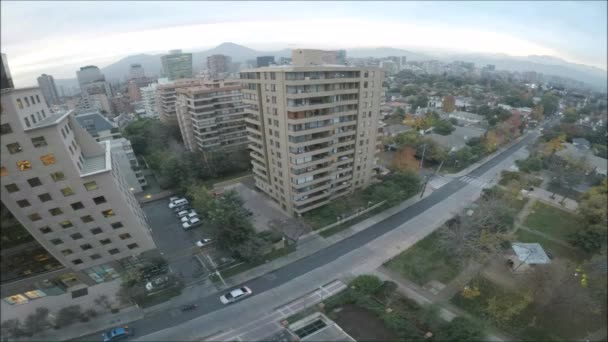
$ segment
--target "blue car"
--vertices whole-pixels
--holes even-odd
[[[126,339],[131,336],[133,336],[133,333],[131,329],[130,329],[126,326],[122,327],[118,327],[114,328],[107,332],[103,334],[102,334],[104,342],[117,341],[117,340]]]

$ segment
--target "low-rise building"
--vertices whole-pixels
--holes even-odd
[[[427,136],[434,141],[451,152],[456,151],[466,146],[466,142],[472,138],[481,137],[485,132],[485,130],[473,127],[466,127],[454,126],[454,131],[449,135],[442,135],[434,133],[428,134]]]
[[[486,119],[485,118],[485,117],[481,115],[467,112],[460,111],[456,111],[448,114],[448,118],[454,118],[456,119],[460,122],[468,124],[479,124]]]

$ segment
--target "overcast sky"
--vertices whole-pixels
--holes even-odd
[[[1,49],[7,56],[12,74],[17,87],[35,85],[37,76],[45,72],[59,78],[75,78],[75,72],[80,66],[92,64],[102,67],[130,54],[164,51],[177,48],[192,51],[213,47],[223,42],[231,42],[262,50],[277,50],[289,47],[331,48],[390,47],[424,51],[441,51],[503,53],[511,55],[551,55],[570,61],[606,69],[607,51],[607,1],[515,2],[481,1],[465,2],[193,2],[128,2],[94,1],[90,2],[14,1],[1,0]]]

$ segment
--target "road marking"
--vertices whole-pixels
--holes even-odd
[[[482,188],[483,188],[487,186],[487,182],[483,182],[483,181],[473,177],[465,176],[463,176],[459,178],[459,180],[477,187]]]

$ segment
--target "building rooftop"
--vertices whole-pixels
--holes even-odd
[[[110,130],[115,128],[114,124],[111,122],[98,111],[88,112],[78,114],[74,117],[78,123],[90,133],[96,133],[102,131]]]
[[[65,118],[69,116],[73,111],[74,110],[69,110],[71,111],[63,111],[49,114],[46,118],[34,124],[30,128],[26,128],[25,131],[31,131],[31,130],[43,128],[48,127],[55,125],[60,122]]]
[[[110,141],[104,141],[99,143],[104,145],[105,150],[104,154],[99,155],[95,156],[85,157],[82,167],[81,173],[80,177],[85,177],[97,174],[111,170],[111,145]]]
[[[442,146],[451,150],[457,150],[465,146],[467,141],[473,138],[482,136],[485,132],[485,130],[473,127],[466,127],[454,126],[455,130],[451,134],[446,136],[434,133],[428,135],[432,140],[436,142]]]
[[[551,261],[547,254],[539,243],[512,243],[513,250],[518,258],[522,263],[530,265],[539,264],[549,264]]]

